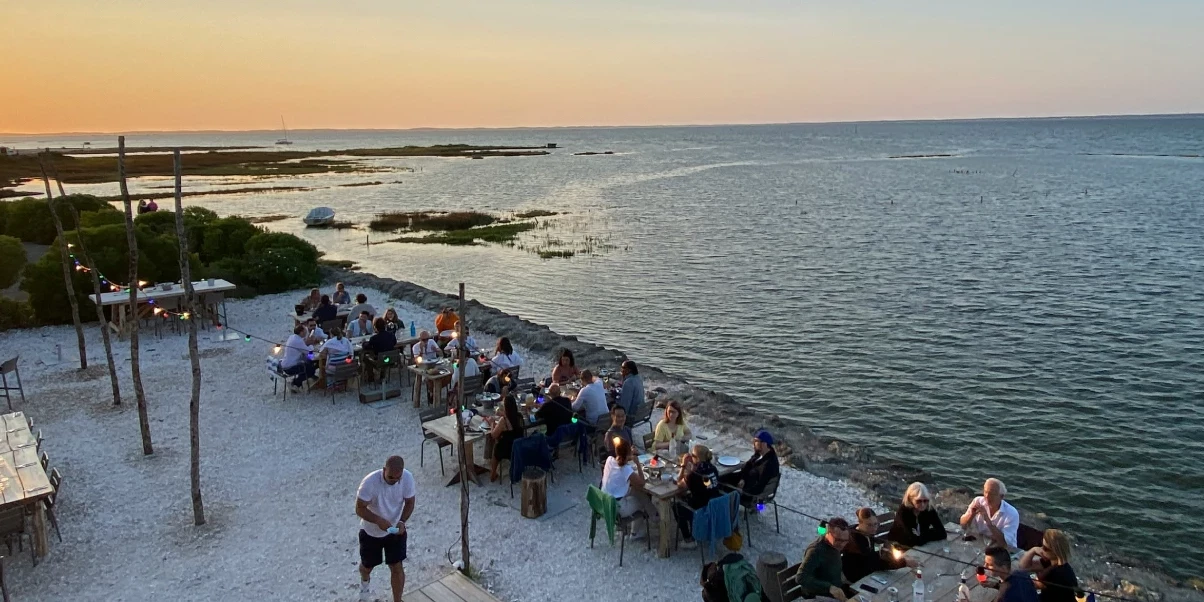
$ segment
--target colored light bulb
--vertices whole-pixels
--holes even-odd
[[[817,528],[817,533],[821,536],[826,535],[827,531],[827,521],[820,521],[820,522]]]

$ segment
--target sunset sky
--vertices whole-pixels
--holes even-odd
[[[409,2],[402,0],[206,0],[202,2],[137,2],[130,0],[4,0],[0,13],[5,43],[0,65],[0,133],[274,129],[283,114],[291,129],[691,124],[1194,112],[1204,110],[1204,0],[882,1],[854,0],[502,0]]]

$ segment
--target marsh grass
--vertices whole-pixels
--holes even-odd
[[[402,230],[425,231],[452,231],[490,225],[500,221],[497,217],[485,213],[472,211],[462,211],[460,212],[388,212],[377,215],[369,224],[370,229],[378,231],[395,231]]]

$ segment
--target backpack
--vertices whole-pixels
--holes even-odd
[[[703,567],[700,579],[700,583],[702,586],[702,596],[703,602],[730,602],[725,581],[724,571],[717,562],[710,562]]]
[[[762,589],[755,569],[748,561],[741,557],[739,560],[723,565],[723,577],[729,602],[760,602],[762,598]]]

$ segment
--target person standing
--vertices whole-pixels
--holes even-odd
[[[404,468],[404,459],[399,456],[391,456],[386,461],[383,469],[372,472],[363,479],[357,491],[355,513],[361,519],[359,532],[360,574],[360,601],[371,600],[370,579],[372,570],[383,561],[389,568],[393,602],[401,602],[405,581],[403,562],[406,558],[408,532],[405,524],[414,511],[416,492],[415,480],[411,473]]]

